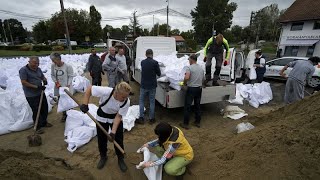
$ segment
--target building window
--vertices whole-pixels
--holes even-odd
[[[319,29],[320,29],[320,21],[315,21],[314,24],[313,30],[314,28],[314,30]]]
[[[309,46],[307,52],[306,57],[312,57],[314,52],[315,46],[314,44],[313,46]]]
[[[287,46],[285,47],[285,51],[284,55],[287,56],[297,56],[299,48],[298,46]]]
[[[304,22],[299,22],[297,23],[292,23],[291,30],[292,31],[298,31],[303,29]]]

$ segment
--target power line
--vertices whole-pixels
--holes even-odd
[[[36,19],[42,20],[45,19],[50,19],[47,17],[37,16],[26,14],[14,12],[0,9],[0,13],[2,13],[15,16],[27,18]]]

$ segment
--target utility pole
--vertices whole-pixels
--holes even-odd
[[[154,14],[153,16],[153,21],[152,34],[154,37],[154,27],[155,29],[154,24]]]
[[[14,45],[13,39],[10,27],[9,20],[8,18],[7,23],[7,25],[8,27],[11,40],[12,45]]]
[[[166,0],[167,3],[168,1],[167,8],[167,37],[169,37],[169,0]]]
[[[67,43],[69,54],[71,53],[71,44],[70,37],[69,33],[68,26],[65,14],[65,8],[64,10],[63,0],[60,0],[61,9],[64,19],[64,21],[66,29]]]
[[[252,27],[253,17],[255,14],[252,10],[250,18],[249,32],[251,35],[252,28],[251,30]],[[249,51],[249,46],[250,36],[250,34],[247,39],[247,48]]]
[[[213,22],[212,29],[212,37],[216,36],[216,30],[214,28],[214,24]]]
[[[261,18],[257,17],[256,18],[258,24],[258,28],[256,34],[255,47],[256,49],[258,47],[259,35],[260,30],[261,26],[260,23],[260,19]]]
[[[6,34],[6,32],[4,26],[4,20],[2,25],[2,21],[1,24],[4,34],[6,44],[8,41]]]
[[[157,33],[159,37],[160,30],[160,26],[159,21],[157,27],[158,32]]]
[[[133,27],[134,39],[136,36],[136,23],[137,25],[136,20],[136,15],[135,15],[137,11],[135,10],[133,14]]]

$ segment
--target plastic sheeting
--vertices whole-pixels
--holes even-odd
[[[241,84],[243,83],[236,84],[236,98],[228,101],[231,103],[242,104],[243,104],[243,99],[245,99],[250,102],[249,103],[249,104],[254,107],[258,109],[259,105],[265,104],[271,101],[273,98],[272,90],[270,86],[270,83],[264,82],[260,83],[250,84]]]
[[[156,166],[145,168],[143,170],[148,179],[149,180],[161,180],[162,178],[162,173],[163,165],[159,165],[161,166]],[[143,147],[143,148],[138,149],[137,153],[143,153],[144,157],[143,161],[139,163],[140,164],[135,167],[138,169],[142,169],[141,165],[142,166],[145,162],[151,161],[155,161],[159,159],[154,153],[150,152],[148,148],[147,147]]]

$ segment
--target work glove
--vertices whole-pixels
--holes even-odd
[[[47,88],[45,86],[39,86],[36,88],[43,91]]]
[[[44,86],[48,84],[47,80],[43,80],[43,82]]]
[[[84,104],[82,104],[81,106],[80,104],[80,109],[83,113],[87,113],[89,110],[89,109],[88,105]]]
[[[228,61],[225,60],[224,62],[224,66],[227,66],[228,65]]]
[[[179,83],[180,86],[184,86],[184,82],[182,81],[180,82]]]
[[[115,134],[111,132],[109,135],[110,135],[111,139],[108,141],[113,142],[115,138]]]
[[[55,84],[56,88],[60,88],[61,86],[59,82],[56,82]]]
[[[207,61],[207,57],[205,56],[203,60],[205,63]]]

